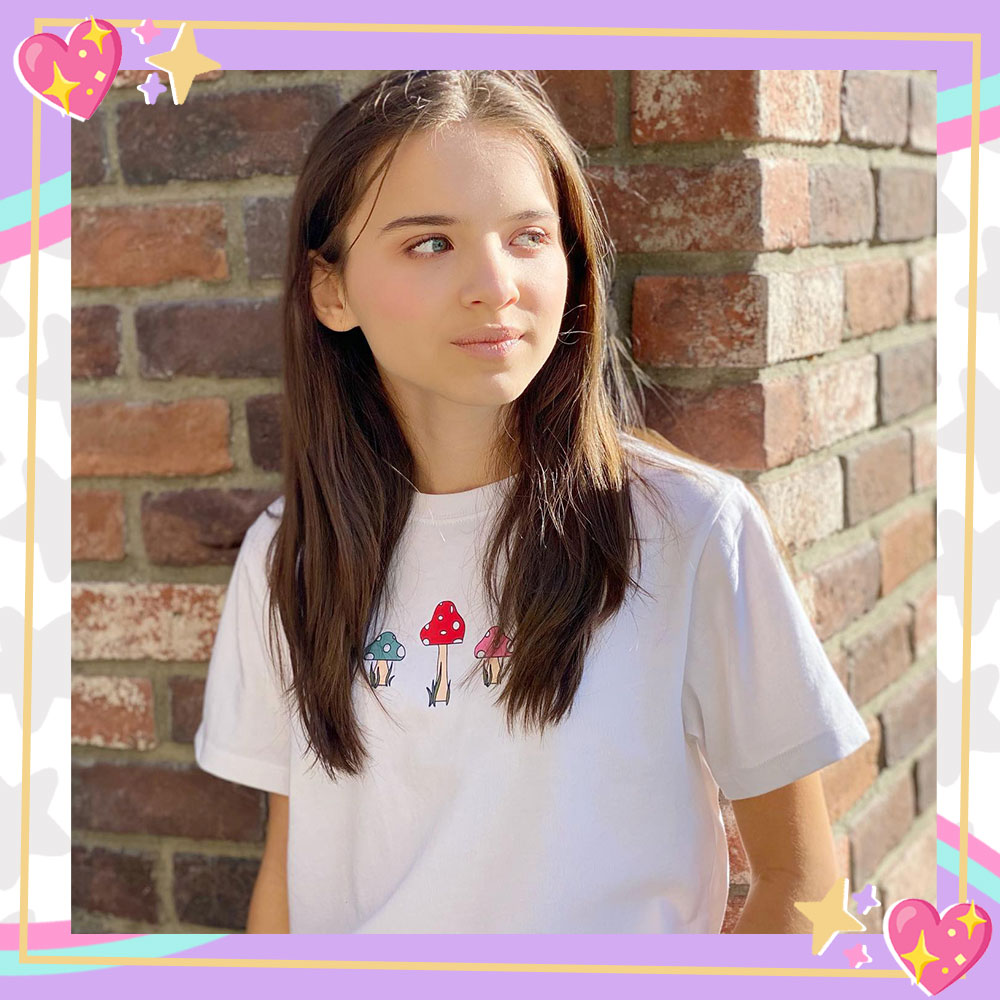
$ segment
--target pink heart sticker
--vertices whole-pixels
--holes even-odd
[[[883,934],[888,947],[897,963],[927,995],[934,996],[965,975],[984,954],[991,938],[992,924],[988,913],[974,902],[953,904],[940,914],[936,908],[925,900],[909,898],[897,902],[890,907],[883,919]]]
[[[32,94],[57,108],[62,114],[84,121],[91,117],[110,88],[121,61],[122,47],[118,32],[110,22],[90,17],[72,28],[65,41],[50,33],[35,34],[23,40],[14,53],[14,67],[21,82]]]

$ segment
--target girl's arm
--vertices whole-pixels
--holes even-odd
[[[269,792],[268,822],[264,852],[250,903],[246,929],[248,933],[289,933],[289,923],[287,885],[288,803],[288,796]]]
[[[759,796],[732,801],[733,811],[751,867],[751,885],[747,899],[734,931],[738,933],[803,933],[812,930],[809,920],[793,906],[794,902],[820,900],[828,892],[838,876],[832,834],[819,773],[815,772],[795,782]]]

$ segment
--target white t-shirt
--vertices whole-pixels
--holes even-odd
[[[656,600],[638,592],[594,637],[571,713],[543,735],[507,732],[502,710],[493,705],[504,659],[476,655],[504,650],[482,608],[479,550],[506,481],[447,496],[418,494],[396,555],[399,575],[372,640],[369,680],[357,679],[353,699],[374,760],[365,775],[331,780],[303,754],[306,745],[297,714],[285,706],[266,644],[265,551],[278,522],[264,512],[248,530],[234,567],[209,667],[203,718],[195,738],[195,757],[203,770],[235,782],[289,796],[288,894],[291,933],[714,933],[720,929],[727,899],[728,858],[717,788],[733,799],[761,795],[843,758],[868,740],[867,730],[836,676],[774,546],[767,521],[741,479],[710,468],[702,480],[646,466],[658,488],[668,495],[671,530],[638,486],[633,488],[643,547],[642,584]],[[443,649],[451,688],[435,681]],[[623,440],[639,456],[648,446],[630,437]],[[450,628],[461,643],[433,642]]]

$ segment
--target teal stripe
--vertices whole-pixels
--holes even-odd
[[[190,935],[152,934],[120,941],[62,949],[48,949],[37,953],[52,956],[104,956],[127,957],[167,957],[207,943],[216,941],[229,935]],[[18,963],[18,951],[0,951],[0,977],[82,972],[111,967],[106,965],[44,965],[24,964]],[[34,954],[37,950],[28,948]]]
[[[31,193],[30,189],[0,200],[0,231],[4,231],[29,222],[31,217]],[[70,204],[71,189],[70,182],[70,172],[68,171],[40,185],[40,216],[45,215]]]
[[[968,884],[985,893],[994,901],[1000,901],[1000,877],[970,858],[968,862],[967,877]],[[956,876],[959,874],[959,851],[938,839],[937,846],[937,864]]]
[[[939,124],[972,115],[972,83],[937,93],[937,123]],[[980,79],[980,113],[1000,105],[1000,74]]]

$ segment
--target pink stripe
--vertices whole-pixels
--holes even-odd
[[[971,147],[971,115],[937,125],[937,153],[942,154]],[[980,111],[980,143],[990,141],[1000,136],[1000,106]]]
[[[970,858],[994,874],[1000,875],[1000,854],[980,840],[969,833],[968,842],[968,854]],[[960,827],[938,814],[937,821],[937,838],[957,850],[960,849]]]
[[[28,925],[28,951],[69,948],[115,942],[144,935],[71,934],[69,921],[62,922],[35,922]],[[0,924],[0,951],[17,951],[19,947],[19,924]]]
[[[39,221],[39,246],[41,250],[70,236],[71,217],[70,206],[66,205],[42,216]],[[31,222],[0,232],[0,263],[31,254]]]

